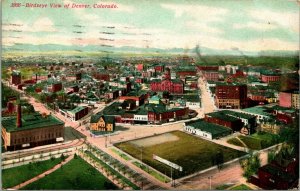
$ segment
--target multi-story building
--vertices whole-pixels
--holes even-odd
[[[237,109],[246,108],[247,106],[247,86],[245,85],[237,85],[229,83],[220,83],[216,85],[215,93],[216,97],[216,106],[221,109]]]
[[[151,86],[151,91],[158,92],[162,92],[166,91],[172,94],[183,94],[184,90],[184,84],[181,80],[177,79],[170,79],[170,72],[168,69],[165,75],[165,79],[163,80],[156,79],[151,81],[150,88]]]
[[[204,72],[203,70],[203,75],[207,81],[219,81],[219,72],[215,71],[209,71],[205,70]]]
[[[279,95],[279,106],[284,107],[291,107],[297,109],[299,109],[300,108],[299,105],[299,91],[297,90],[290,90],[292,91],[288,91],[280,92]]]
[[[263,71],[261,74],[261,81],[266,83],[278,81],[280,80],[280,76],[281,76],[280,74],[272,71]]]
[[[22,116],[21,113],[21,107],[22,106],[18,105],[17,113],[17,117],[10,117],[2,120],[2,137],[4,141],[4,145],[5,149],[10,151],[15,150],[49,144],[60,142],[64,140],[64,123],[58,119],[51,115],[42,115],[37,113],[35,114],[26,115]]]

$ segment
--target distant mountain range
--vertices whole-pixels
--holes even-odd
[[[10,52],[39,52],[62,51],[67,51],[90,52],[97,52],[97,51],[106,53],[110,53],[114,52],[119,53],[150,53],[173,54],[187,54],[196,55],[196,48],[192,49],[174,48],[170,49],[148,48],[128,47],[130,46],[118,47],[109,47],[98,45],[91,45],[83,46],[75,45],[67,46],[69,45],[46,44],[42,45],[22,44],[16,44],[12,46],[2,46],[3,53]],[[202,55],[235,55],[240,56],[238,55],[257,56],[261,55],[270,56],[295,56],[299,55],[299,51],[275,51],[271,50],[267,51],[254,52],[246,51],[241,53],[235,50],[228,50],[212,49],[204,47],[200,47],[200,51]]]

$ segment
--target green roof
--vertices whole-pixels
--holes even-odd
[[[270,117],[271,115],[272,117],[272,114],[265,111],[268,109],[262,106],[255,106],[257,107],[246,108],[241,111],[243,111],[249,113],[253,113],[254,115],[256,114]]]
[[[242,113],[230,110],[223,110],[220,112],[222,112],[226,115],[232,115],[230,116],[246,119],[251,119],[256,117],[253,115]]]
[[[233,122],[239,120],[235,117],[234,117],[227,115],[223,112],[222,111],[220,112],[215,112],[206,114],[206,115],[216,118],[226,121],[228,121]]]
[[[91,123],[97,123],[101,117],[103,117],[105,122],[112,123],[112,124],[116,121],[113,119],[116,119],[112,116],[106,116],[104,115],[100,112],[96,114],[91,116],[90,124]]]
[[[159,97],[155,95],[156,96],[152,96],[149,100],[154,101],[159,101],[161,99]]]
[[[74,109],[69,111],[69,112],[74,114],[77,113],[86,108],[87,107],[79,106],[75,108]]]
[[[3,128],[5,128],[7,132],[12,132],[25,130],[37,128],[41,128],[59,125],[64,125],[64,122],[51,115],[44,117],[40,114],[39,113],[35,113],[35,114],[28,115],[24,115],[22,118],[22,126],[18,128],[17,126],[16,128],[16,117],[11,117],[6,119],[2,119],[2,124]]]
[[[199,120],[187,122],[184,124],[187,126],[191,126],[195,128],[196,129],[200,129],[201,131],[205,131],[211,133],[213,137],[214,137],[226,134],[230,134],[232,131],[231,129],[218,125],[204,121],[203,119],[199,119]]]

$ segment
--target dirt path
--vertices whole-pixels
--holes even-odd
[[[33,177],[33,178],[22,183],[11,188],[12,189],[19,189],[25,186],[42,178],[49,174],[50,174],[58,169],[62,166],[66,164],[74,158],[74,155],[72,154],[68,157],[65,160],[59,164],[55,165],[54,167],[39,175],[35,177]]]

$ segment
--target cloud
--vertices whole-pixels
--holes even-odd
[[[236,23],[232,25],[234,26],[231,26],[235,29],[253,29],[259,31],[264,31],[276,29],[278,26],[275,25],[268,22],[269,23],[257,22],[249,22],[247,23],[238,23],[240,24]]]
[[[220,29],[215,27],[211,27],[206,23],[200,22],[202,21],[198,21],[192,20],[194,21],[188,21],[187,20],[186,25],[189,29],[196,30],[200,33],[215,34],[222,34],[224,31]]]
[[[201,5],[187,5],[169,4],[161,4],[162,7],[166,9],[171,10],[174,12],[174,16],[177,18],[182,17],[185,13],[188,17],[189,16],[202,22],[222,21],[223,21],[223,16],[228,13],[228,10],[224,8],[220,8],[207,6]]]
[[[299,33],[299,13],[279,12],[272,11],[268,10],[249,10],[249,14],[252,18],[256,19],[265,23],[269,23],[273,26],[283,27],[283,28],[294,31],[294,32]]]
[[[30,24],[20,21],[11,22],[15,25],[4,25],[3,28],[4,31],[11,31],[15,30],[25,32],[55,32],[57,31],[52,21],[47,17],[43,17],[45,18],[40,18],[30,25]]]

